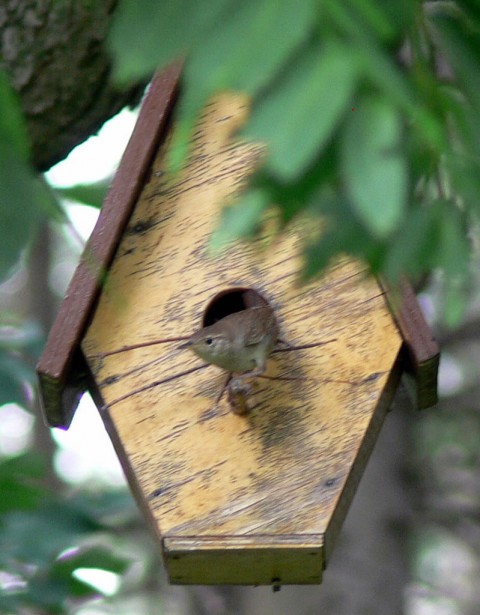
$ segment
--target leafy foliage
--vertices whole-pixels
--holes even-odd
[[[11,89],[4,73],[0,71],[0,227],[2,234],[0,245],[0,282],[4,279],[18,261],[23,250],[27,245],[40,221],[45,214],[48,202],[46,193],[28,164],[29,146],[23,117],[18,102]]]
[[[80,184],[68,187],[60,188],[56,187],[55,191],[59,197],[71,200],[78,203],[100,208],[102,205],[107,192],[109,182],[105,180],[102,180],[97,182],[89,184]]]
[[[123,575],[133,562],[105,539],[105,531],[112,526],[112,514],[132,510],[132,499],[126,492],[95,495],[84,494],[66,500],[53,494],[42,485],[44,462],[38,455],[29,453],[19,457],[0,461],[0,489],[2,493],[2,501],[0,505],[0,570],[8,571],[7,576],[9,580],[0,596],[0,612],[17,612],[22,609],[39,609],[43,612],[64,613],[67,601],[80,598],[93,597],[99,594],[91,586],[76,578],[73,573],[79,568],[90,568],[101,569]]]
[[[220,89],[244,90],[251,98],[251,117],[243,136],[267,143],[268,151],[264,166],[253,182],[251,195],[242,197],[223,216],[214,241],[238,238],[259,230],[265,202],[280,209],[284,223],[308,211],[315,212],[319,229],[326,228],[324,235],[305,247],[307,277],[318,273],[342,250],[367,260],[372,270],[395,279],[404,274],[416,276],[441,267],[446,277],[446,288],[455,288],[455,293],[447,293],[447,321],[456,319],[465,300],[471,252],[468,231],[475,230],[480,190],[479,158],[480,64],[480,15],[475,2],[381,2],[377,0],[315,1],[301,2],[260,0],[200,2],[193,8],[183,0],[169,1],[167,10],[138,11],[134,0],[121,0],[110,41],[119,81],[137,78],[181,55],[186,57],[183,94],[178,117],[178,130],[172,158],[173,167],[183,160],[195,121],[205,101]],[[138,39],[133,60],[129,41]]]
[[[402,133],[401,120],[396,108],[383,99],[370,97],[362,100],[362,111],[351,116],[346,124],[341,146],[341,163],[344,174],[347,193],[351,200],[352,206],[370,233],[378,237],[388,237],[399,225],[405,213],[407,189],[407,167],[401,141]],[[369,178],[368,182],[363,181],[365,177]],[[376,131],[371,129],[376,125]]]
[[[29,398],[28,394],[35,381],[32,366],[43,341],[43,337],[38,328],[32,321],[24,320],[7,313],[0,314],[0,405],[13,402],[23,406]]]

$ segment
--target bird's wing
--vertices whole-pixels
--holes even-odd
[[[252,346],[260,343],[268,330],[274,332],[273,338],[276,340],[278,332],[273,310],[269,307],[255,307],[249,309],[250,315],[246,331],[245,340],[245,346]],[[252,310],[256,313],[250,312]]]

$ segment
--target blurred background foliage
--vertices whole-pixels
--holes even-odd
[[[251,602],[241,590],[207,588],[171,589],[159,572],[158,554],[123,483],[92,475],[73,479],[60,470],[61,437],[52,438],[40,421],[33,369],[82,246],[78,223],[71,222],[73,203],[86,214],[101,205],[110,178],[85,184],[81,179],[59,187],[47,171],[127,104],[136,105],[153,71],[182,55],[185,61],[176,133],[168,165],[177,172],[188,154],[190,137],[203,106],[219,90],[241,90],[250,97],[250,118],[239,137],[267,143],[265,161],[244,193],[226,207],[211,242],[216,249],[237,238],[254,239],[271,207],[279,213],[280,231],[298,217],[308,216],[313,231],[304,245],[304,279],[317,275],[340,252],[363,258],[374,272],[395,281],[405,273],[420,285],[422,305],[443,346],[440,408],[408,417],[414,432],[396,436],[395,447],[404,453],[391,477],[406,500],[388,521],[395,521],[399,551],[408,543],[410,575],[384,603],[371,580],[362,587],[368,598],[344,581],[349,557],[324,582],[357,596],[356,606],[372,600],[371,613],[473,614],[479,613],[480,533],[480,437],[478,219],[480,204],[480,4],[475,0],[421,2],[417,0],[246,0],[170,1],[59,0],[49,3],[11,0],[0,11],[0,613],[248,613],[288,612],[289,599],[299,609],[296,594],[283,590],[274,602],[259,590]],[[326,598],[330,588],[312,592],[307,612],[355,613]],[[369,561],[375,581],[386,586],[381,552]],[[95,457],[88,430],[82,434],[83,456]],[[396,554],[390,553],[389,566],[398,573]],[[363,513],[375,523],[370,501]],[[398,531],[399,518],[410,528]],[[384,539],[377,523],[376,542]]]

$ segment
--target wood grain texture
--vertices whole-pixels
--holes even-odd
[[[119,238],[129,219],[149,168],[165,129],[174,100],[180,73],[180,64],[170,67],[157,75],[147,94],[136,126],[108,193],[95,228],[87,244],[79,264],[72,279],[37,366],[37,371],[45,421],[51,426],[69,427],[79,400],[86,388],[86,371],[79,347],[104,278],[119,242]]]
[[[358,263],[339,261],[321,280],[304,287],[296,286],[302,227],[272,242],[265,237],[255,245],[237,244],[218,257],[209,254],[208,241],[223,204],[259,163],[260,146],[232,141],[232,134],[243,121],[247,110],[240,99],[226,95],[208,107],[196,134],[194,150],[185,171],[175,179],[164,173],[164,151],[160,151],[112,265],[109,281],[83,342],[82,347],[104,403],[102,413],[130,481],[162,541],[170,579],[178,583],[317,583],[401,374],[397,359],[403,342],[377,283],[366,278]],[[102,358],[102,354],[128,344],[191,334],[200,324],[203,311],[215,293],[234,287],[253,287],[272,303],[281,327],[281,337],[294,345],[333,340],[326,346],[272,354],[267,374],[299,377],[296,381],[258,380],[251,399],[253,410],[247,417],[235,416],[225,401],[214,403],[226,374],[212,366],[156,386],[144,387],[201,364],[192,354],[176,349],[176,344],[146,347]]]

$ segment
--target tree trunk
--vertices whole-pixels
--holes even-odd
[[[113,86],[110,76],[112,64],[105,47],[105,41],[117,0],[10,0],[0,4],[0,67],[5,69],[12,85],[19,95],[26,119],[32,146],[32,162],[37,169],[43,171],[65,157],[74,147],[99,130],[103,123],[126,105],[137,104],[146,84],[140,84],[123,90]]]

